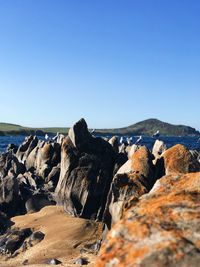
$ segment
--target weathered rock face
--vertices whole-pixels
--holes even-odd
[[[150,190],[153,185],[154,181],[154,168],[152,163],[152,159],[153,159],[152,155],[146,147],[141,147],[133,154],[131,159],[128,160],[118,171],[113,180],[109,194],[105,212],[104,216],[104,220],[109,228],[110,228],[112,224],[116,223],[122,216],[124,207],[127,205],[128,200],[132,197],[137,198],[146,193]]]
[[[9,216],[11,216],[17,214],[21,209],[21,198],[19,192],[19,188],[17,179],[17,175],[24,172],[25,168],[23,164],[19,162],[15,156],[11,154],[4,154],[0,156],[0,211],[4,212]]]
[[[24,163],[26,160],[28,156],[35,147],[37,146],[38,142],[38,138],[35,136],[30,136],[26,137],[23,143],[19,147],[16,153],[16,157],[17,157],[19,161]]]
[[[161,266],[182,267],[191,266],[195,267],[199,266],[200,258],[200,215],[200,172],[196,173],[167,175],[157,181],[150,193],[142,196],[139,201],[135,200],[135,206],[130,208],[126,213],[123,219],[113,226],[101,248],[99,259],[95,266],[99,267],[108,266],[117,266],[124,267],[129,266],[156,267]]]
[[[111,145],[107,142],[100,138],[94,138],[88,131],[86,122],[82,119],[73,126],[69,131],[69,136],[62,142],[61,157],[61,165],[60,176],[56,191],[58,204],[64,205],[67,212],[73,215],[88,218],[101,219],[105,206],[107,196],[112,178],[113,171],[115,160],[115,154]]]
[[[37,175],[41,176],[44,180],[48,175],[53,167],[60,163],[60,145],[57,143],[46,143],[43,141],[39,141],[37,146],[33,149],[26,159],[26,167],[29,171],[32,168],[34,168]]]
[[[159,178],[166,174],[166,175],[176,173],[183,173],[196,172],[200,171],[200,164],[197,159],[197,158],[193,156],[190,152],[185,146],[178,144],[168,149],[163,153],[161,157],[157,162],[156,166],[157,172],[157,178]]]

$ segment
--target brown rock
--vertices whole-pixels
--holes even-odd
[[[181,174],[167,175],[157,181],[150,193],[144,195],[135,203],[135,207],[131,207],[125,214],[123,219],[113,226],[102,246],[99,258],[95,266],[99,267],[108,266],[113,266],[127,267],[125,266],[138,267],[140,266],[145,267],[174,267],[199,266],[200,258],[200,215],[200,173],[192,173],[188,174]]]
[[[157,178],[159,178],[166,174],[166,175],[176,173],[183,173],[196,172],[200,171],[200,164],[197,160],[192,154],[185,146],[178,144],[168,149],[163,153],[161,157],[157,162],[157,168],[156,166],[157,172]]]
[[[115,223],[121,218],[123,214],[123,210],[130,198],[131,197],[139,198],[142,194],[146,193],[150,190],[153,185],[154,181],[154,176],[152,160],[152,155],[145,146],[141,147],[133,154],[131,159],[126,162],[118,171],[113,180],[109,194],[105,212],[104,216],[104,220],[110,229],[111,224]]]

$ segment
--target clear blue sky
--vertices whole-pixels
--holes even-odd
[[[28,126],[69,126],[82,117],[86,119],[90,127],[117,127],[126,126],[147,118],[157,118],[175,124],[187,124],[200,130],[200,0],[194,0],[27,0],[0,0],[0,121],[15,123]]]

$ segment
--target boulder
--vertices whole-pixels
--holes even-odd
[[[165,175],[176,173],[182,173],[199,172],[200,170],[200,164],[195,156],[184,146],[180,144],[178,144],[166,150],[157,161],[156,166],[156,174],[157,178],[159,178]]]
[[[111,225],[119,221],[123,214],[123,210],[127,203],[130,197],[134,196],[136,198],[140,197],[143,194],[147,193],[152,187],[154,183],[154,169],[152,161],[153,157],[149,150],[143,146],[138,149],[132,156],[132,158],[125,163],[118,171],[113,180],[111,186],[104,216],[104,221],[110,229]]]
[[[27,228],[23,229],[12,229],[7,231],[4,235],[0,237],[0,254],[11,254],[11,255],[15,252],[21,247],[22,247],[25,240],[27,238],[32,234],[32,232],[30,228]]]
[[[152,267],[156,266],[169,267],[182,267],[191,266],[195,267],[199,266],[200,258],[200,215],[200,173],[194,173],[184,174],[178,173],[165,176],[157,181],[150,193],[143,195],[139,200],[135,201],[135,205],[130,207],[125,213],[123,219],[113,226],[102,245],[99,257],[95,265],[96,267],[111,266],[133,266]]]
[[[86,122],[82,119],[74,125],[69,131],[69,136],[64,139],[62,143],[61,154],[61,164],[60,175],[56,190],[56,196],[58,204],[63,205],[67,212],[75,216],[80,216],[84,218],[92,218],[101,220],[103,212],[105,207],[107,196],[112,178],[113,170],[115,162],[115,154],[111,145],[102,139],[93,137],[88,131]]]

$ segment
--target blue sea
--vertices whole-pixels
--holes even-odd
[[[195,149],[199,151],[200,151],[200,141],[198,136],[176,137],[174,136],[160,136],[159,139],[164,141],[168,148],[173,146],[174,145],[178,144],[182,144],[186,146],[187,148],[191,149]],[[16,145],[19,145],[24,141],[25,137],[26,136],[19,135],[17,136],[0,136],[0,153],[5,152],[8,145],[8,144],[12,143]],[[142,142],[139,144],[147,146],[150,149],[152,149],[152,147],[155,141],[155,139],[151,137],[147,136],[143,136],[142,138]],[[138,136],[134,136],[133,139],[133,144],[138,138]],[[38,136],[38,138],[44,140],[44,136]],[[108,138],[110,137],[112,136],[108,136]],[[198,141],[199,139],[199,143]]]

